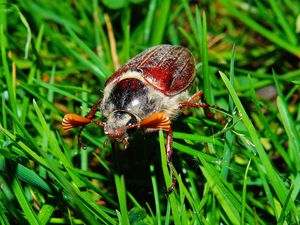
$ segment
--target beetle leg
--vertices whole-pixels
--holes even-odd
[[[92,119],[95,115],[98,109],[102,99],[101,100],[101,96],[97,101],[92,107],[89,112],[85,117],[85,118],[90,119]],[[78,134],[78,143],[81,148],[85,148],[85,147],[82,142],[81,140],[81,136],[82,132],[85,128],[87,126],[83,126],[79,129]],[[100,126],[103,126],[103,124],[101,121],[99,125],[98,122],[99,121],[91,121],[91,122]]]
[[[101,101],[101,99],[99,99],[96,104],[93,105],[89,113],[84,117],[81,116],[76,114],[66,114],[63,119],[62,124],[63,129],[67,131],[79,126],[84,126],[90,123],[93,123],[99,126],[104,126],[103,122],[97,121],[92,120],[96,112]]]
[[[97,101],[92,107],[89,112],[85,117],[85,118],[92,119],[95,115],[98,109],[100,104],[101,104],[101,100],[103,99],[99,98]]]
[[[76,127],[85,125],[91,123],[91,120],[87,118],[84,118],[76,114],[66,114],[63,119],[62,124],[62,126],[65,131],[68,131]]]
[[[188,101],[188,102],[192,102],[195,103],[199,101],[201,98],[202,102],[205,102],[205,99],[203,99],[204,97],[203,91],[199,91],[197,92],[190,97]]]
[[[81,148],[85,148],[84,147],[81,140],[81,134],[83,130],[86,126],[87,124],[91,123],[95,124],[99,126],[104,126],[103,122],[99,121],[95,121],[91,119],[95,116],[95,115],[101,102],[101,98],[99,98],[97,102],[93,105],[88,114],[84,117],[74,114],[66,114],[63,119],[62,125],[64,130],[68,131],[76,127],[81,126],[81,127],[78,132],[78,143]]]
[[[202,91],[198,91],[192,96],[190,98],[187,102],[183,102],[178,105],[177,108],[180,109],[189,107],[204,108],[205,113],[208,118],[212,118],[214,117],[214,113],[208,108],[212,106],[211,105],[206,103],[205,97]],[[201,103],[198,103],[199,100],[201,100]]]
[[[167,162],[170,168],[171,159],[173,151],[172,147],[173,137],[173,132],[171,127],[170,127],[167,133],[166,144],[167,161]]]
[[[163,112],[156,112],[158,113],[154,113],[140,122],[139,125],[140,127],[147,128],[157,129],[162,128],[163,131],[169,131],[171,126],[170,125],[170,120],[167,115]]]
[[[153,129],[157,129],[161,128],[163,131],[167,131],[166,144],[166,148],[167,162],[171,175],[172,183],[167,192],[169,194],[173,191],[176,184],[176,179],[173,167],[172,168],[172,163],[171,159],[173,151],[172,145],[173,141],[173,132],[171,127],[170,120],[166,115],[166,114],[162,112],[158,112],[151,115],[147,118],[141,121],[139,125],[140,126],[146,129],[149,128]]]
[[[176,183],[176,179],[173,167],[172,168],[172,163],[171,159],[173,151],[172,145],[173,141],[173,131],[171,127],[170,127],[167,133],[166,144],[167,164],[168,163],[169,170],[171,174],[171,178],[172,182],[170,187],[168,187],[167,193],[170,194],[172,193],[175,187]]]

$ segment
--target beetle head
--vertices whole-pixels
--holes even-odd
[[[127,142],[128,138],[127,130],[131,128],[134,128],[138,126],[138,118],[134,115],[133,114],[126,111],[117,110],[117,111],[112,112],[107,118],[107,120],[104,125],[104,131],[109,137],[110,138],[115,140],[119,142],[123,142],[126,146]]]

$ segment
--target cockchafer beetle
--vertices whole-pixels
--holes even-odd
[[[188,90],[195,76],[195,64],[194,59],[191,53],[188,49],[181,46],[168,45],[164,44],[147,49],[130,60],[122,67],[115,72],[106,82],[104,88],[104,94],[92,108],[85,118],[75,114],[66,114],[62,123],[64,130],[69,130],[78,126],[83,126],[79,133],[79,135],[84,126],[91,123],[104,127],[104,131],[110,139],[125,143],[125,149],[128,144],[128,138],[127,129],[140,128],[147,132],[157,131],[160,129],[167,132],[167,139],[166,143],[167,155],[169,166],[172,153],[172,132],[171,121],[180,113],[183,108],[190,107],[204,107],[207,115],[211,117],[214,114],[208,109],[209,105],[205,102],[202,90],[190,96]],[[99,108],[106,119],[104,122],[93,120],[95,114]],[[201,99],[201,103],[197,102]]]

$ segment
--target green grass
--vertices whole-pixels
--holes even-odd
[[[162,225],[201,224],[205,225],[226,224],[299,224],[300,212],[299,197],[300,185],[300,72],[299,68],[300,46],[299,29],[300,1],[283,0],[253,1],[202,1],[198,4],[185,0],[179,1],[163,0],[94,1],[36,1],[20,0],[14,4],[0,0],[0,87],[1,91],[0,134],[0,224],[153,224]],[[129,150],[121,150],[113,143],[105,144],[107,138],[101,128],[89,125],[82,135],[82,140],[86,147],[80,150],[77,141],[76,130],[64,133],[60,124],[65,113],[74,113],[85,115],[103,92],[103,85],[118,64],[123,65],[130,58],[147,48],[162,43],[182,45],[190,49],[196,60],[197,75],[190,93],[203,89],[208,102],[225,109],[228,113],[212,109],[216,114],[214,119],[206,119],[203,110],[191,109],[173,122],[174,138],[173,171],[177,181],[176,189],[168,196],[167,191],[171,184],[171,178],[165,154],[165,134],[161,131],[152,135],[137,133],[131,136]],[[96,114],[101,118],[101,111]]]

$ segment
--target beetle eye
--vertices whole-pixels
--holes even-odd
[[[137,124],[137,119],[134,117],[133,117],[127,122],[126,126],[131,126]]]
[[[139,68],[135,70],[137,71],[136,72],[143,74],[143,70]]]

